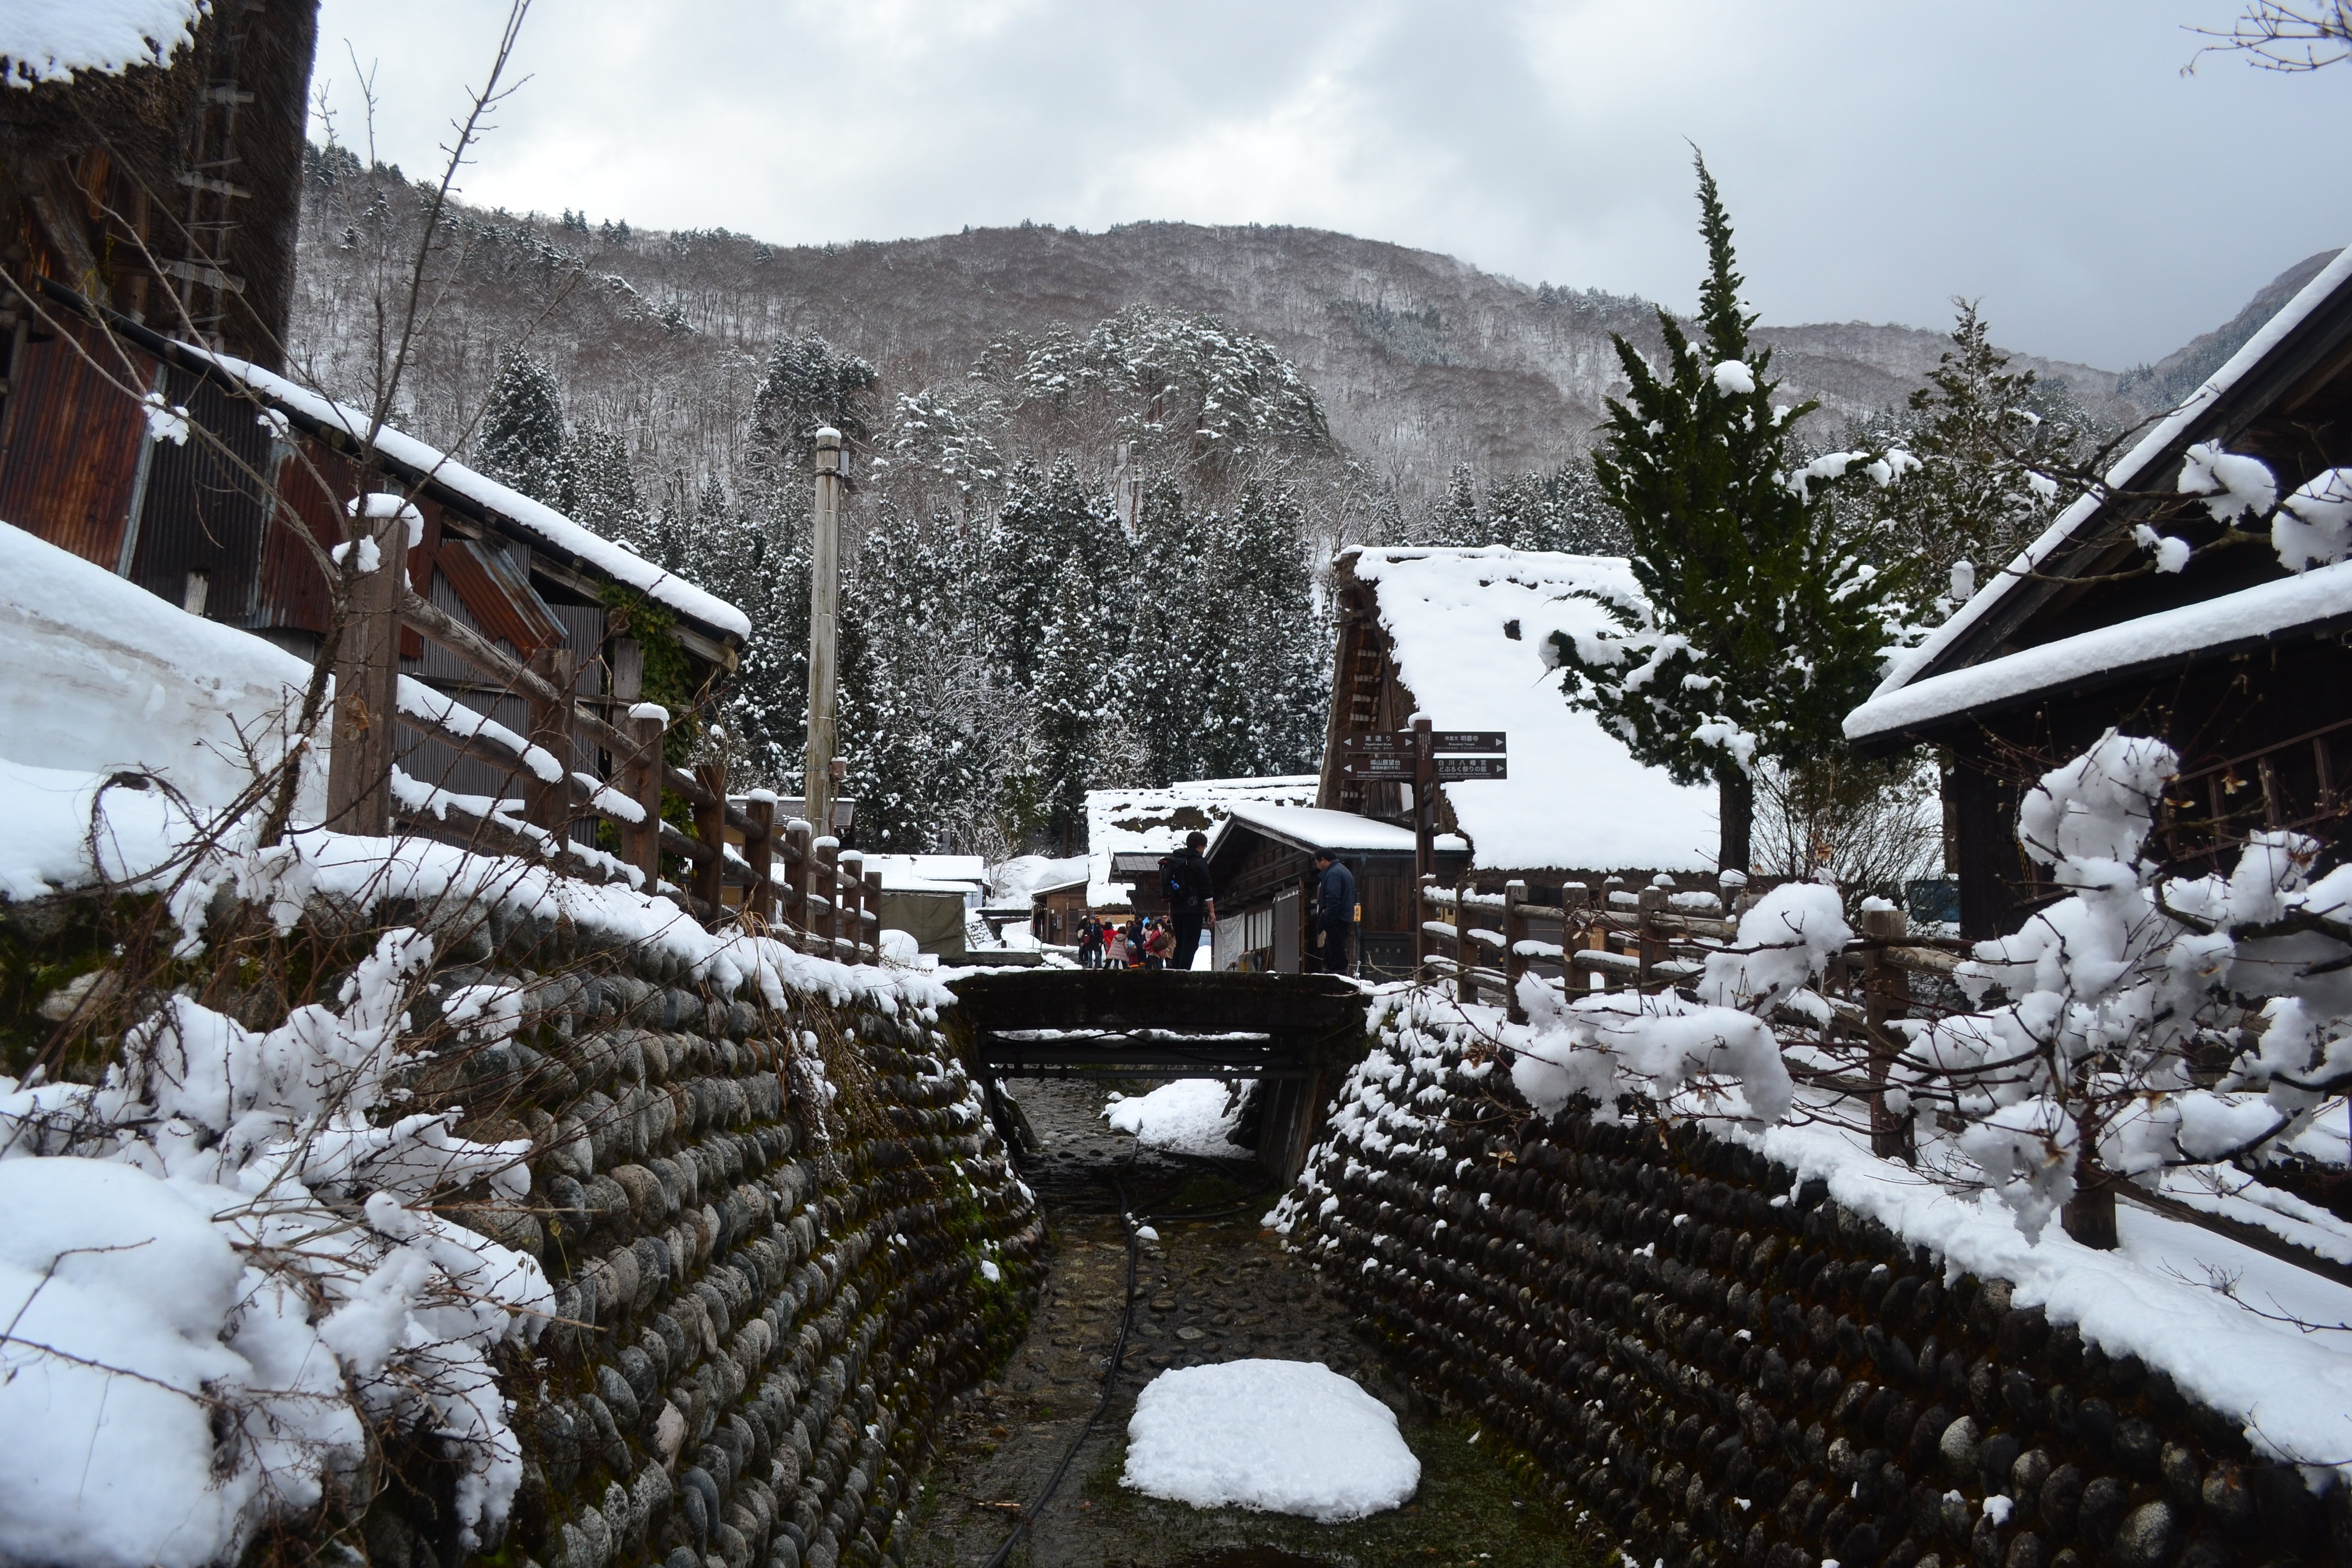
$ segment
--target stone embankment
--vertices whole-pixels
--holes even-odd
[[[1421,1390],[1499,1431],[1540,1467],[1559,1506],[1584,1513],[1641,1563],[1783,1568],[2222,1568],[2352,1560],[2352,1513],[2342,1484],[2316,1495],[2295,1466],[2260,1461],[2239,1423],[2188,1400],[2168,1373],[2103,1352],[2037,1309],[2014,1307],[2005,1284],[1959,1274],[1748,1148],[1692,1127],[1607,1124],[1576,1114],[1548,1121],[1527,1110],[1488,1052],[1399,1047],[1343,1089],[1336,1137],[1318,1150],[1292,1207],[1293,1237],[1369,1320]]]

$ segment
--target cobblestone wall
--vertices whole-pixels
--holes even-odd
[[[782,1009],[666,978],[622,952],[573,952],[561,934],[522,922],[484,940],[479,967],[445,970],[441,982],[527,986],[526,1027],[511,1043],[458,1058],[419,1097],[468,1104],[472,1137],[531,1136],[541,1149],[527,1205],[459,1206],[465,1223],[541,1258],[558,1287],[555,1318],[532,1358],[500,1369],[524,1443],[525,1479],[500,1556],[549,1568],[827,1568],[897,1556],[893,1536],[937,1421],[1017,1343],[1043,1274],[1041,1218],[986,1123],[974,1088],[938,1043],[935,1015],[902,999],[794,1000]],[[362,1533],[376,1568],[427,1568],[454,1560],[436,1502],[452,1480],[415,1455],[392,1457]]]
[[[1591,1515],[1638,1563],[1759,1568],[2189,1568],[2352,1561],[2352,1516],[2342,1484],[2316,1497],[2295,1467],[2257,1462],[2238,1423],[2187,1401],[2168,1375],[2085,1344],[2073,1329],[2011,1304],[2006,1284],[1957,1277],[1870,1218],[1845,1212],[1753,1151],[1699,1131],[1535,1118],[1492,1064],[1448,1049],[1410,1057],[1399,1048],[1350,1077],[1333,1125],[1291,1202],[1295,1234],[1431,1394],[1475,1414],[1537,1467],[1559,1504]]]

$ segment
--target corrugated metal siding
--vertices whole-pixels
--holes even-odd
[[[136,403],[83,359],[75,342],[61,334],[45,342],[27,342],[11,383],[7,450],[0,456],[0,519],[112,571],[117,568],[145,428]],[[133,352],[130,374],[152,385],[153,363]],[[116,363],[116,350],[101,345],[109,364]]]
[[[213,618],[247,622],[256,605],[264,520],[269,509],[272,444],[268,431],[257,420],[255,404],[232,396],[217,384],[176,369],[167,372],[166,399],[189,409],[190,418],[214,438],[153,444],[129,573],[131,581],[174,604],[182,603],[191,573],[203,573],[209,581],[205,612]]]

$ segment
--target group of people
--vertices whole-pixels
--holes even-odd
[[[1167,917],[1135,915],[1123,926],[1088,914],[1079,928],[1078,956],[1085,968],[1192,969],[1204,925],[1216,920],[1213,883],[1205,857],[1206,835],[1196,831],[1188,836],[1183,848],[1160,859],[1161,889],[1170,907]],[[1348,973],[1357,912],[1357,888],[1350,869],[1328,852],[1318,852],[1314,920],[1318,940],[1308,963],[1327,973]]]

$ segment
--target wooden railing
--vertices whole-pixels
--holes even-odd
[[[670,900],[711,928],[731,923],[817,955],[858,964],[878,962],[880,873],[866,871],[861,855],[797,817],[778,823],[774,797],[759,793],[730,799],[723,763],[698,763],[690,774],[664,757],[668,714],[651,703],[632,708],[618,727],[570,696],[575,675],[570,650],[544,648],[526,665],[406,587],[404,521],[369,519],[379,548],[377,569],[357,576],[335,666],[337,693],[330,767],[328,826],[339,831],[382,837],[394,828],[488,853],[519,855],[589,882],[622,882]],[[529,733],[521,734],[397,671],[402,626],[435,643],[528,706]],[[399,726],[486,764],[521,787],[520,797],[464,795],[408,776],[396,766]],[[571,830],[583,820],[611,824],[621,846],[617,856],[572,840]],[[571,765],[582,742],[604,753],[610,777],[593,777]],[[674,797],[688,809],[692,833],[664,818],[665,802]],[[683,887],[663,879],[664,858],[687,869]]]
[[[1730,911],[1711,897],[1655,886],[1634,889],[1604,886],[1600,897],[1584,882],[1538,890],[1514,880],[1498,894],[1443,888],[1425,877],[1420,889],[1425,948],[1444,942],[1451,951],[1424,957],[1424,982],[1451,982],[1460,1001],[1503,1005],[1512,1022],[1527,1022],[1519,984],[1530,973],[1572,995],[1628,990],[1652,994],[1703,974],[1708,954],[1733,944],[1738,914],[1756,895],[1745,893]],[[1909,1152],[1909,1122],[1888,1112],[1883,1093],[1889,1066],[1907,1042],[1886,1026],[1927,1005],[1915,999],[1912,975],[1948,980],[1969,946],[1954,939],[1912,935],[1903,910],[1863,910],[1860,934],[1834,960],[1813,990],[1827,1008],[1826,1017],[1780,1007],[1770,1020],[1785,1043],[1811,1037],[1830,1056],[1862,1064],[1861,1073],[1791,1064],[1800,1078],[1867,1100],[1874,1150],[1899,1157]]]

